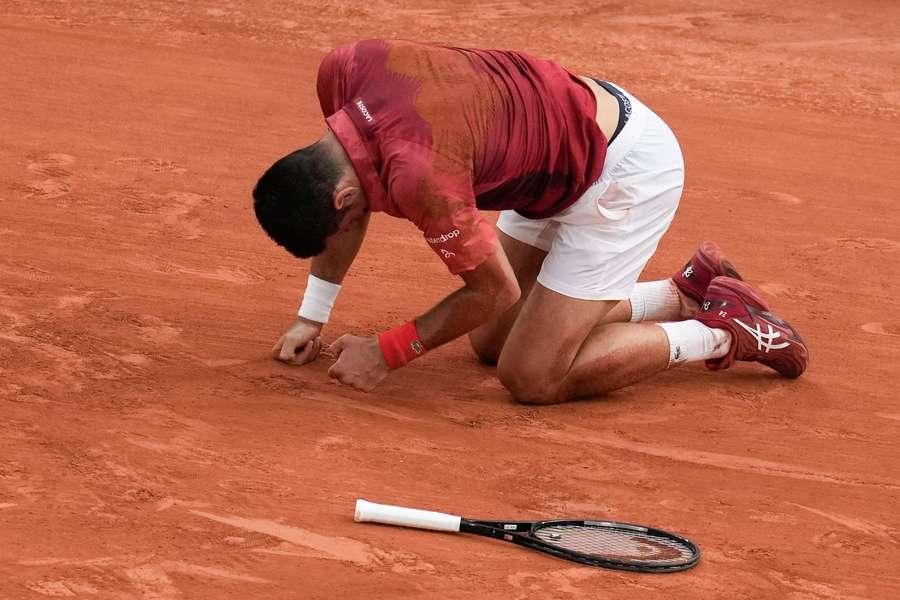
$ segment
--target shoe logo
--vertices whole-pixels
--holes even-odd
[[[771,324],[767,324],[768,329],[767,333],[763,332],[758,322],[755,328],[750,327],[735,317],[733,321],[750,333],[757,341],[757,350],[763,350],[767,353],[773,350],[782,349],[790,346],[789,342],[778,343],[774,343],[777,338],[781,337],[781,332],[774,330]]]
[[[693,267],[691,263],[688,263],[682,274],[683,277],[687,279],[691,278],[694,272],[694,271]]]
[[[445,259],[448,259],[456,255],[456,254],[450,251],[444,249],[440,249],[441,254],[442,254]]]
[[[704,301],[701,309],[703,311],[707,311],[710,309],[711,303],[709,300],[705,300],[707,301]]]

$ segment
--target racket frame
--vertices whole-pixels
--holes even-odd
[[[492,521],[461,518],[459,531],[510,542],[564,559],[592,566],[638,572],[659,573],[683,571],[692,568],[699,562],[701,554],[699,548],[689,540],[666,531],[635,524],[613,521],[560,519],[536,521]],[[535,535],[538,530],[555,526],[573,526],[608,527],[612,529],[623,529],[675,541],[689,548],[693,555],[692,560],[672,565],[658,565],[638,560],[634,561],[605,558],[565,549],[543,541]]]

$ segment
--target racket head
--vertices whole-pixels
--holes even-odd
[[[512,523],[469,521],[473,528],[491,528],[494,532],[466,530],[513,542],[572,561],[593,566],[641,572],[671,572],[689,569],[696,565],[700,558],[700,550],[694,543],[683,537],[661,530],[635,524],[603,520],[549,520],[526,523],[517,521],[514,532]]]

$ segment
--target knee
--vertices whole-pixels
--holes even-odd
[[[536,377],[522,372],[522,370],[508,366],[501,360],[498,366],[498,376],[501,383],[508,391],[515,402],[528,405],[545,405],[554,404],[562,401],[559,394],[559,385],[540,375]]]

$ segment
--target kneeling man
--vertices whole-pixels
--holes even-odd
[[[337,358],[328,375],[360,390],[371,391],[392,370],[466,333],[478,357],[497,366],[499,379],[517,401],[541,405],[601,394],[633,383],[680,363],[703,360],[710,369],[725,369],[738,360],[760,362],[787,377],[798,377],[808,365],[808,350],[794,328],[770,312],[767,304],[738,274],[715,243],[708,242],[669,280],[635,283],[675,215],[684,183],[683,159],[676,138],[661,118],[624,89],[606,81],[573,75],[556,64],[517,52],[458,48],[398,41],[368,40],[341,47],[328,54],[319,68],[317,92],[329,130],[320,140],[277,161],[257,182],[253,203],[259,223],[272,239],[297,257],[313,259],[298,321],[279,339],[273,351],[277,359],[299,365],[315,359],[321,347],[320,332],[366,232],[371,211],[411,220],[452,274],[460,276],[464,285],[424,314],[372,338],[344,334],[331,347]],[[495,230],[480,211],[501,211]]]

